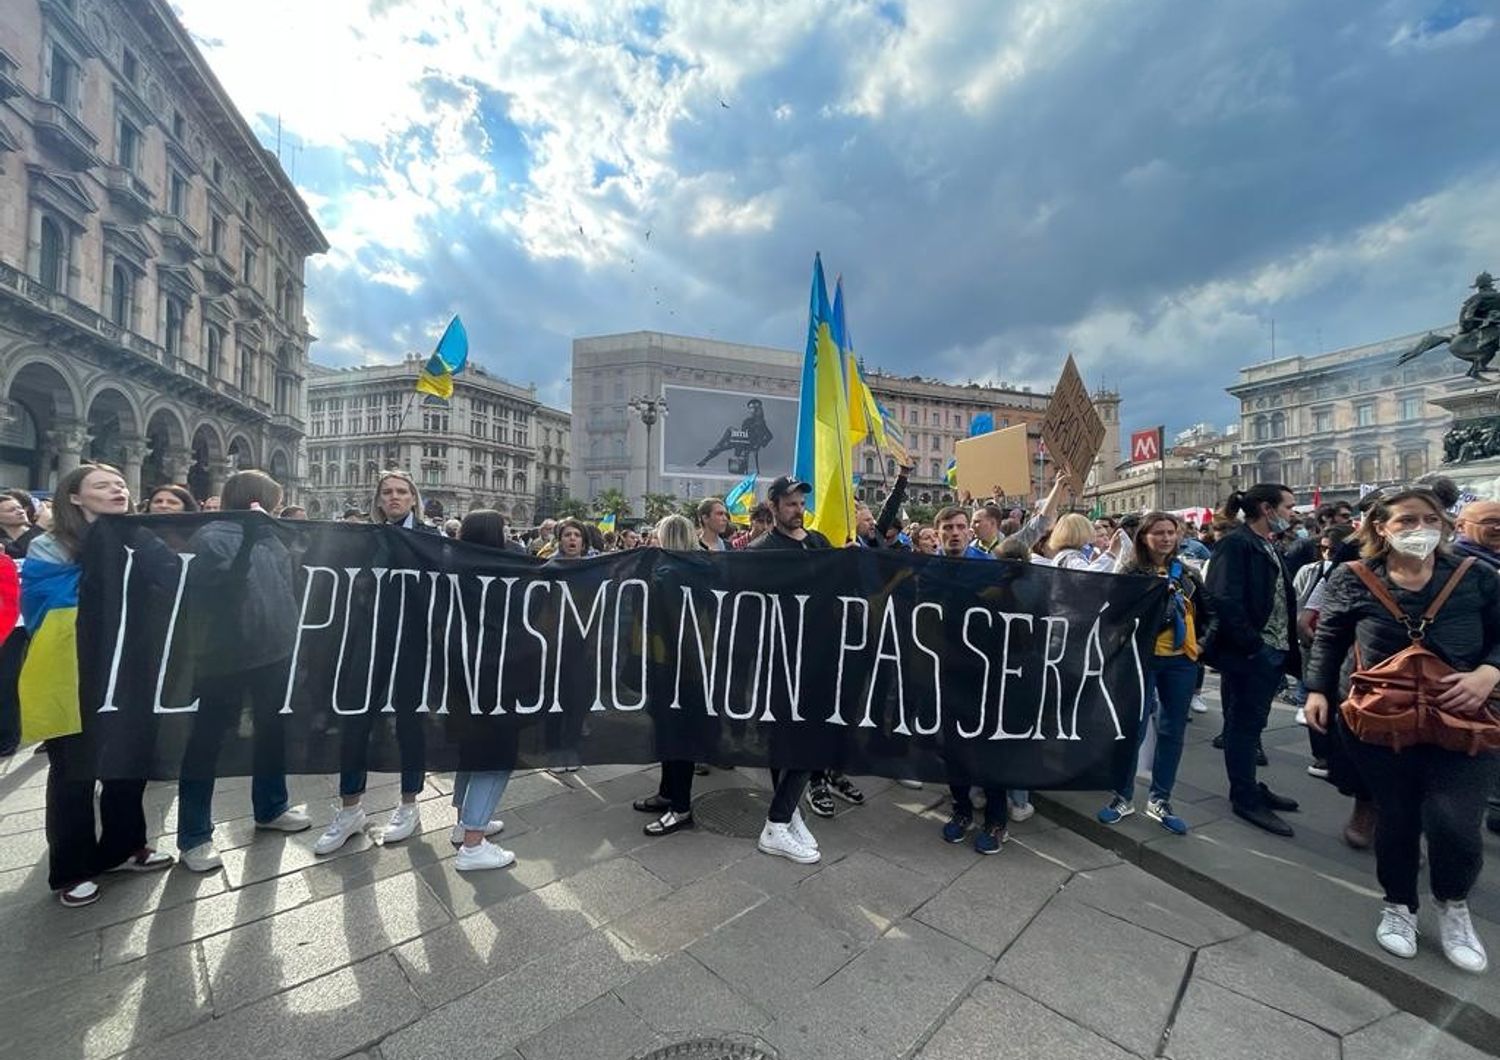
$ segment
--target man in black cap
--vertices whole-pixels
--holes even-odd
[[[815,863],[821,859],[816,841],[802,819],[798,806],[811,775],[809,771],[772,769],[771,773],[774,790],[773,799],[758,845],[759,851],[805,864]],[[774,518],[771,530],[752,541],[748,547],[754,549],[827,549],[832,547],[827,538],[817,531],[806,529],[803,525],[807,494],[812,490],[807,483],[782,475],[769,486],[767,497]]]

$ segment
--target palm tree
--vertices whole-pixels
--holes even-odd
[[[656,522],[677,510],[678,501],[674,494],[668,493],[655,493],[647,492],[643,498],[644,516],[650,522]]]
[[[631,515],[630,502],[623,492],[617,489],[611,488],[600,492],[594,500],[594,510],[597,515],[602,516],[613,514],[618,517]]]
[[[571,518],[588,519],[591,515],[589,505],[580,499],[568,498],[557,504],[553,517],[557,519]]]

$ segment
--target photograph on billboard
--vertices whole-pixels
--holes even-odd
[[[662,475],[739,479],[754,471],[766,479],[791,472],[797,424],[798,403],[797,399],[700,388],[668,385],[663,388],[669,412],[662,429]]]

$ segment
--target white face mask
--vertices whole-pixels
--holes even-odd
[[[1425,559],[1434,552],[1441,540],[1441,532],[1434,529],[1417,529],[1390,534],[1388,539],[1393,549],[1404,554],[1420,559]]]

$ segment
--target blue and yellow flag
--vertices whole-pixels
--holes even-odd
[[[732,488],[725,496],[724,502],[731,519],[741,523],[747,521],[756,504],[756,493],[757,475],[753,471]]]
[[[848,402],[843,358],[833,334],[833,314],[828,297],[820,255],[815,257],[810,298],[809,325],[799,404],[799,422],[794,461],[794,475],[813,486],[807,500],[806,526],[823,534],[836,548],[847,544],[855,535],[855,521]]]
[[[27,743],[81,732],[79,673],[76,632],[80,567],[62,552],[55,540],[49,536],[36,541],[29,552],[23,571],[21,607],[30,642],[19,676],[18,689],[21,708],[21,737]]]
[[[420,373],[415,390],[445,400],[451,399],[454,387],[453,377],[461,372],[466,365],[468,354],[468,341],[466,331],[459,317],[455,315],[445,330],[434,351]]]
[[[944,478],[947,484],[953,488],[957,488],[957,473],[956,458],[950,458],[946,466],[944,473]]]
[[[617,514],[612,512],[602,516],[597,521],[597,526],[601,533],[610,533],[615,532],[617,523]]]
[[[850,440],[851,447],[858,446],[873,434],[876,445],[883,450],[887,447],[884,422],[879,405],[863,377],[853,348],[852,335],[846,323],[841,275],[837,280],[833,308],[833,334],[844,361],[846,391],[848,396]]]

